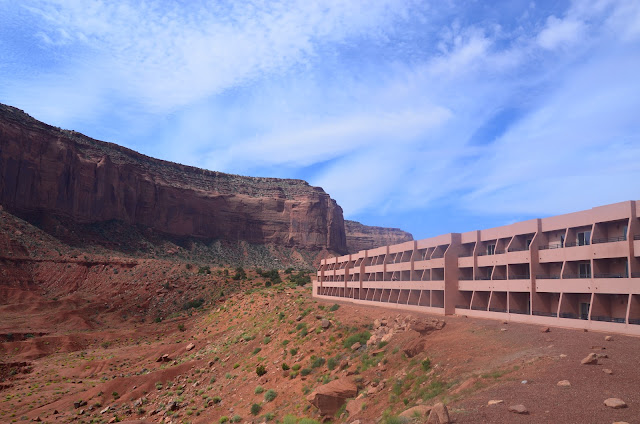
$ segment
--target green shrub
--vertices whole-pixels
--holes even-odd
[[[186,302],[183,306],[183,310],[186,310],[194,308],[200,308],[204,303],[204,299],[202,298],[198,298],[200,299],[193,300]]]
[[[183,332],[187,330],[186,329],[183,323],[179,324],[178,327],[179,331]]]
[[[326,362],[324,358],[320,357],[312,357],[311,360],[311,368],[317,368],[323,366],[325,363]]]
[[[296,348],[291,348],[290,350],[290,354],[293,356],[297,354],[298,353],[298,349]]]
[[[198,274],[202,275],[207,274],[211,274],[211,271],[209,266],[202,266],[204,267],[199,267]]]
[[[221,416],[219,420],[219,423],[221,424],[225,423],[229,421],[229,417],[227,416]]]
[[[327,362],[327,367],[329,370],[333,370],[338,364],[338,359],[334,357],[331,357]]]
[[[300,364],[295,364],[292,366],[292,370],[295,371],[296,371],[300,370],[301,366]]]
[[[312,371],[312,369],[310,368],[303,368],[300,372],[300,373],[302,376],[306,376],[310,374]]]
[[[350,336],[343,342],[343,344],[345,348],[349,348],[354,344],[357,342],[361,343],[364,346],[371,336],[371,335],[368,331],[364,331]]]
[[[258,415],[262,408],[260,404],[256,403],[253,403],[251,407],[251,414],[255,416],[256,415]]]
[[[241,421],[242,420],[241,416],[240,416],[236,414],[237,415],[235,415],[229,420],[233,423],[237,423]]]
[[[286,371],[290,369],[289,365],[284,362],[281,365],[282,370]]]
[[[428,372],[431,367],[431,363],[429,358],[427,358],[421,362],[422,369],[426,372],[427,370]]]
[[[247,278],[245,270],[241,267],[237,267],[235,270],[235,274],[232,278],[237,281],[242,279],[243,280]]]
[[[267,344],[271,342],[271,337],[267,336],[263,339],[263,344]]]
[[[270,389],[266,391],[264,395],[264,399],[266,402],[270,402],[274,400],[277,396],[277,392],[275,390],[271,389]]]
[[[261,364],[256,367],[256,373],[258,376],[262,376],[267,373],[266,367],[265,366]]]
[[[252,355],[256,355],[258,353],[262,350],[260,347],[257,347],[253,350]]]
[[[219,396],[215,396],[212,398],[212,402],[215,404],[217,404],[221,402],[221,398]]]
[[[260,394],[264,392],[264,388],[261,386],[259,385],[255,388],[254,393],[256,394]]]
[[[340,305],[336,304],[333,304],[329,309],[329,311],[334,312],[332,311],[337,311],[339,309]]]

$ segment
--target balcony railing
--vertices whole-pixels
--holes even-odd
[[[594,274],[594,278],[626,278],[626,275],[621,273],[600,273],[598,274]]]
[[[459,276],[459,280],[462,281],[466,281],[473,280],[472,276]]]
[[[579,319],[579,317],[577,314],[565,312],[561,312],[560,314],[560,318],[577,319]]]
[[[603,238],[593,239],[592,243],[594,244],[607,243],[614,242],[623,241],[627,240],[626,236],[619,236],[617,237],[613,237]]]
[[[557,317],[557,313],[551,312],[533,311],[532,314],[537,316],[556,317]]]
[[[517,275],[512,275],[508,278],[511,280],[528,280],[530,279],[530,275],[528,274],[523,274],[519,275],[515,274]]]
[[[486,311],[487,309],[487,307],[477,306],[471,306],[471,310]]]
[[[592,315],[591,318],[592,321],[614,322],[617,323],[625,323],[626,319],[624,318],[618,318],[606,316],[596,316]]]
[[[545,250],[558,249],[563,247],[563,244],[561,243],[555,243],[551,244],[542,246],[539,246],[538,250]]]
[[[631,275],[632,278],[640,278],[640,272],[632,272]]]
[[[460,309],[470,309],[469,306],[470,305],[456,305],[455,308]]]
[[[629,318],[629,324],[640,325],[640,318]]]
[[[523,246],[519,246],[521,247],[513,247],[508,250],[509,252],[513,252],[526,251],[529,249]]]
[[[501,249],[500,250],[496,249],[493,253],[488,253],[490,252],[484,251],[478,252],[478,256],[489,256],[494,255],[501,254],[505,253],[505,251]]]
[[[489,311],[493,312],[497,312],[506,313],[507,311],[506,309],[502,308],[489,308]]]
[[[493,276],[492,280],[505,280],[507,279],[506,276]]]
[[[591,278],[591,275],[589,274],[566,274],[561,278],[566,279],[587,279]]]
[[[516,314],[528,315],[529,313],[528,311],[524,310],[514,309],[510,309],[509,313]]]
[[[584,242],[569,242],[565,243],[565,247],[566,247],[585,246],[590,244],[589,240]]]
[[[544,274],[538,274],[537,276],[536,274],[536,279],[560,279],[560,275]]]
[[[640,240],[640,235],[634,235],[634,240]]]
[[[471,257],[473,254],[473,252],[463,252],[458,255],[459,258],[466,257]]]
[[[430,259],[434,259],[443,258],[444,256],[444,252],[435,252],[431,257]]]
[[[491,277],[480,277],[479,276],[475,277],[475,280],[478,281],[482,281],[491,280]]]

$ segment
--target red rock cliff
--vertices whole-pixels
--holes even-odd
[[[245,177],[204,170],[151,158],[117,145],[92,139],[74,131],[68,131],[47,125],[10,106],[0,105],[0,204],[17,214],[50,213],[71,218],[79,222],[88,223],[113,220],[150,227],[164,233],[181,236],[185,235],[257,243],[271,243],[291,247],[316,250],[325,249],[340,253],[347,252],[342,208],[319,187],[313,187],[301,180]]]
[[[347,247],[349,253],[356,253],[362,250],[366,250],[376,248],[382,246],[397,244],[413,240],[412,234],[396,228],[389,228],[372,226],[368,226],[355,221],[345,220]]]

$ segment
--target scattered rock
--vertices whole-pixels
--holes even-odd
[[[548,333],[550,332],[550,328],[549,327],[545,327],[541,329],[541,332],[544,333]]]
[[[610,369],[603,369],[603,371],[605,374],[612,375],[613,373],[614,372]]]
[[[88,402],[81,400],[78,401],[74,402],[74,408],[77,409],[83,406],[86,406]]]
[[[37,422],[41,422],[43,420],[39,417],[40,416],[36,417],[31,421]]]
[[[190,351],[194,349],[195,348],[195,344],[193,343],[189,343],[186,347],[186,351]]]
[[[523,380],[522,379],[521,384],[528,384],[528,380]]]
[[[330,416],[334,415],[342,406],[345,403],[346,399],[354,397],[357,395],[357,388],[355,384],[348,379],[342,378],[316,388],[307,398],[307,400],[318,409],[321,415]]]
[[[427,424],[447,424],[452,423],[449,416],[447,407],[442,403],[436,403],[433,407],[429,415],[427,422]]]
[[[502,400],[489,400],[488,402],[488,406],[499,405],[497,404],[502,404],[505,402]]]
[[[603,354],[599,353],[595,355],[598,357],[596,358],[608,358],[608,355],[607,354]]]
[[[558,388],[559,387],[570,387],[571,385],[571,383],[567,380],[562,380],[557,383]]]
[[[171,361],[171,360],[168,354],[165,353],[156,360],[156,362],[167,362]]]
[[[529,412],[525,406],[521,404],[517,404],[519,405],[513,405],[508,408],[509,412],[515,413],[518,414],[527,415],[530,413]]]
[[[567,358],[567,355],[565,354],[560,354],[559,357],[565,359],[563,358]]]
[[[296,321],[300,321],[304,318],[303,317],[302,315],[298,315],[296,318]]]
[[[360,342],[358,342],[354,343],[351,347],[351,350],[354,351],[358,350],[361,346],[362,346]]]
[[[426,340],[422,338],[418,338],[409,342],[408,342],[406,346],[403,351],[408,358],[412,358],[422,352],[426,349]]]
[[[100,414],[104,414],[108,412],[109,412],[110,408],[108,405],[107,407],[105,407],[102,411],[101,409]]]
[[[605,406],[606,406],[610,408],[617,409],[626,408],[627,404],[622,400],[618,398],[609,398],[604,401]]]
[[[411,322],[410,329],[418,332],[422,336],[428,335],[432,332],[437,330],[441,330],[445,326],[446,322],[442,320],[436,319],[422,319]]]
[[[590,353],[589,355],[581,360],[581,364],[586,365],[597,365],[598,363],[598,359],[596,354],[594,353]]]
[[[613,337],[608,335],[608,336],[605,337],[605,341],[613,341]]]
[[[418,405],[413,407],[406,410],[399,414],[400,417],[406,418],[410,420],[418,418],[420,419],[427,418],[432,410],[432,406],[422,405]]]
[[[330,321],[326,319],[322,319],[321,324],[321,326],[323,329],[327,329],[331,326],[331,322]]]
[[[351,418],[362,411],[362,407],[365,403],[366,399],[365,400],[364,397],[352,400],[351,400],[347,403],[346,408],[346,410]]]
[[[502,328],[501,327],[500,331],[504,332],[508,330],[506,328]]]

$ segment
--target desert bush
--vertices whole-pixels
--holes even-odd
[[[260,394],[264,392],[264,388],[262,386],[258,385],[254,390],[254,394]]]
[[[350,336],[346,338],[343,344],[345,348],[349,348],[354,344],[357,342],[361,343],[363,346],[368,341],[371,336],[371,335],[368,331],[364,331]]]
[[[334,312],[332,311],[337,311],[339,309],[340,305],[336,304],[333,304],[329,309],[329,311]]]
[[[428,372],[431,367],[431,363],[429,358],[427,358],[421,362],[422,369],[426,372],[427,370]]]
[[[274,400],[277,396],[277,392],[275,390],[271,389],[270,389],[266,391],[264,395],[264,398],[266,402],[270,402]]]
[[[265,366],[261,364],[256,367],[256,373],[258,376],[262,376],[267,373],[266,367]]]
[[[260,404],[256,403],[253,403],[251,407],[251,414],[255,416],[256,415],[258,415],[262,408]]]

